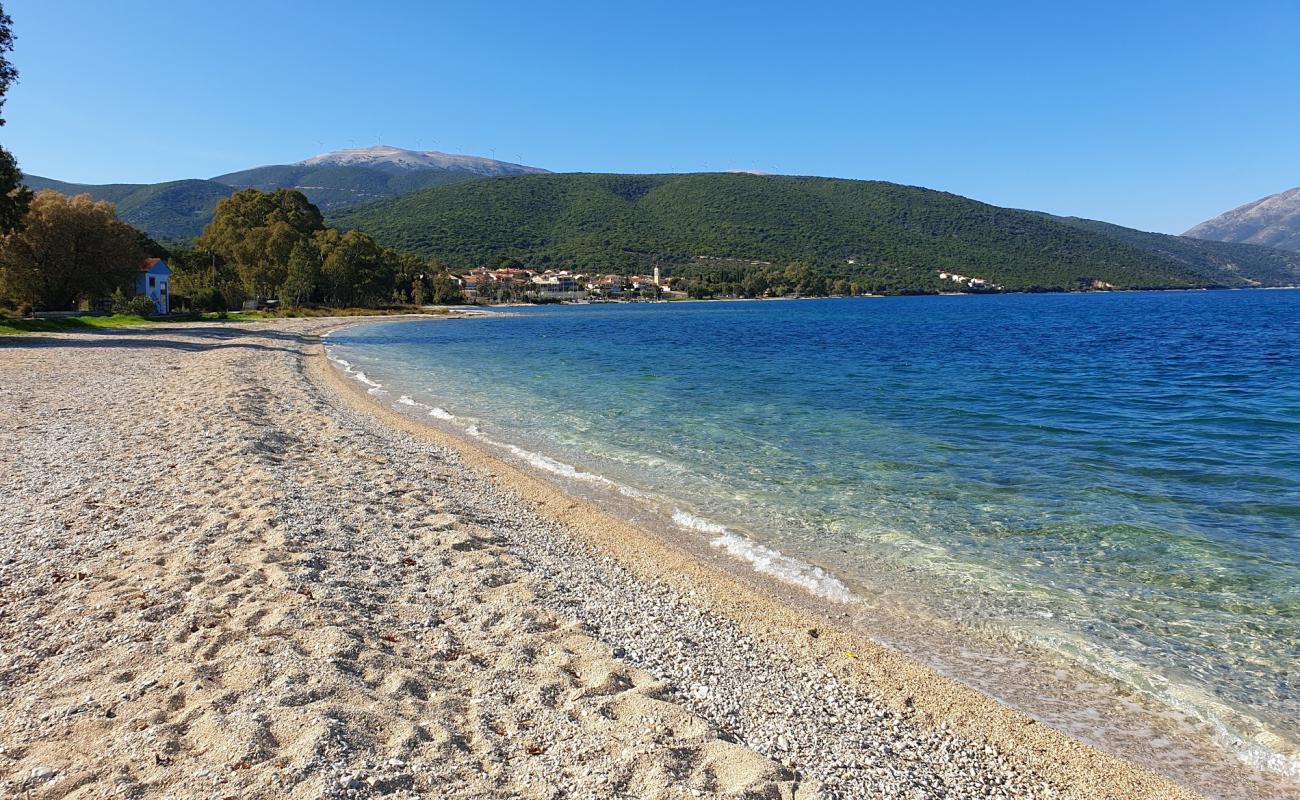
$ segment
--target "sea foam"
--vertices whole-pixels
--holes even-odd
[[[679,509],[673,512],[673,520],[679,527],[712,535],[710,545],[724,550],[730,555],[750,564],[755,571],[775,578],[783,582],[798,586],[816,596],[842,603],[854,602],[857,598],[842,582],[821,568],[796,559],[727,530],[724,526]]]
[[[354,368],[352,364],[346,360],[335,356],[329,348],[326,348],[326,355],[329,360],[339,365],[345,373],[349,375],[354,379],[368,386],[368,393],[373,394],[380,394],[383,390],[381,384],[370,379],[363,371]]]

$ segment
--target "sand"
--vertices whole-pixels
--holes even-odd
[[[458,440],[384,409],[325,360],[317,335],[341,323],[319,319],[165,326],[101,333],[0,337],[0,787],[4,796],[59,797],[1043,797],[1192,797],[1149,772],[1088,747],[704,562]]]

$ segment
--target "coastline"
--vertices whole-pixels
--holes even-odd
[[[665,585],[690,598],[690,602],[737,625],[757,640],[881,699],[892,712],[965,738],[990,744],[1026,769],[1037,770],[1062,787],[1062,796],[1147,797],[1193,797],[1200,796],[1140,766],[1101,751],[1056,730],[846,626],[806,592],[752,570],[738,568],[738,562],[707,546],[685,547],[682,538],[666,537],[607,512],[591,501],[568,493],[543,477],[505,461],[481,442],[417,421],[380,402],[328,361],[323,348],[313,356],[311,377],[328,385],[357,409],[376,416],[387,425],[457,451],[471,467],[525,500],[532,509],[577,535],[602,557],[611,557],[646,585]]]
[[[1078,741],[845,627],[791,587],[733,568],[717,550],[695,552],[629,523],[463,440],[385,408],[328,362],[318,336],[340,321],[314,319],[0,339],[0,439],[14,483],[4,501],[18,509],[5,548],[0,772],[6,790],[72,797],[133,783],[138,790],[266,796],[609,796],[611,778],[630,796],[861,796],[1189,798],[1196,795],[1147,770]],[[106,446],[128,455],[107,478],[98,469]]]

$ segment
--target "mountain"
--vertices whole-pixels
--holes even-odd
[[[448,154],[435,151],[412,151],[389,146],[376,146],[335,151],[318,155],[293,164],[260,167],[215,177],[214,181],[236,187],[266,190],[283,187],[297,188],[323,210],[396,196],[420,189],[479,177],[515,174],[546,173],[542,169],[474,156]]]
[[[25,175],[25,184],[34,189],[48,188],[67,194],[89,193],[94,198],[115,202],[121,218],[161,240],[182,240],[196,237],[211,218],[217,200],[240,189],[255,188],[267,191],[279,188],[297,188],[322,210],[402,195],[423,188],[488,176],[546,172],[542,169],[474,156],[448,154],[435,151],[413,151],[387,146],[340,150],[318,155],[293,164],[264,166],[223,175],[207,180],[194,179],[152,184],[73,184],[33,175]]]
[[[757,261],[781,267],[800,260],[883,291],[929,291],[956,287],[937,278],[940,270],[978,277],[1011,289],[1079,289],[1098,281],[1122,288],[1300,284],[1300,256],[1245,245],[1213,245],[1092,222],[996,207],[944,192],[875,181],[727,173],[655,175],[575,174],[499,176],[420,190],[397,198],[331,211],[327,220],[339,228],[364,230],[389,246],[439,257],[455,267],[482,265],[506,256],[533,265],[552,264],[603,271],[644,271],[657,261],[671,274],[714,279],[724,270],[734,282]]]
[[[1185,236],[1218,241],[1248,243],[1295,251],[1300,251],[1300,186],[1248,203],[1195,226],[1186,232]]]
[[[339,150],[317,155],[299,162],[293,166],[315,167],[367,167],[386,172],[398,172],[416,170],[442,170],[467,172],[485,176],[533,173],[545,174],[546,170],[482,157],[442,153],[438,151],[412,151],[390,146],[378,146]]]
[[[24,184],[33,189],[49,189],[68,195],[89,194],[97,200],[107,200],[115,204],[120,218],[158,239],[186,239],[197,235],[212,217],[217,201],[233,192],[232,186],[213,181],[193,179],[151,184],[118,184],[96,185],[67,183],[34,175],[24,175]]]

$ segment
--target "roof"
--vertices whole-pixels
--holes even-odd
[[[161,258],[148,258],[140,268],[140,271],[145,273],[154,271],[158,266],[170,273],[171,270]]]

